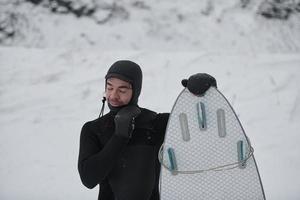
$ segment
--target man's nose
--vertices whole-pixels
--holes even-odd
[[[119,98],[119,94],[118,94],[117,90],[113,90],[110,95],[110,98],[114,99],[118,99]]]

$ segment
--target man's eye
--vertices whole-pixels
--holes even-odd
[[[112,88],[107,87],[108,92],[109,91],[112,91],[114,89]]]

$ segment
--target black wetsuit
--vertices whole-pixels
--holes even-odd
[[[169,114],[159,114],[143,108],[141,113],[135,120],[135,128],[131,139],[125,139],[114,135],[114,114],[111,112],[96,120],[85,123],[81,131],[78,167],[81,179],[84,185],[89,188],[93,188],[99,184],[100,186],[98,199],[103,200],[159,200],[159,193],[158,188],[160,168],[160,164],[157,157],[159,149],[163,141]]]

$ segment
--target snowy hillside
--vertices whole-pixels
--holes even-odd
[[[255,11],[261,1],[254,0],[245,8],[238,7],[237,0],[224,1],[220,0],[186,1],[183,6],[182,1],[167,0],[131,1],[119,0],[115,1],[116,15],[110,15],[109,9],[105,12],[99,12],[96,18],[100,20],[110,16],[109,21],[100,25],[87,18],[77,18],[71,15],[53,15],[46,9],[28,3],[15,7],[2,3],[11,1],[0,0],[0,22],[5,12],[19,13],[23,19],[15,22],[19,34],[16,38],[6,40],[0,47],[0,158],[0,200],[33,200],[96,199],[98,191],[85,188],[81,183],[77,170],[77,161],[80,131],[83,123],[96,118],[99,114],[104,86],[104,76],[109,66],[118,59],[129,59],[141,64],[144,75],[143,88],[139,105],[160,112],[170,112],[176,97],[182,89],[180,81],[194,73],[203,72],[209,73],[217,79],[219,88],[233,105],[255,150],[254,154],[257,161],[267,198],[273,200],[300,200],[300,174],[298,169],[300,164],[300,122],[300,14],[293,15],[287,20],[269,20],[258,15]]]
[[[259,13],[265,0],[226,0],[204,0],[200,1],[188,0],[183,1],[175,0],[151,0],[145,1],[127,0],[101,1],[83,0],[77,1],[71,0],[67,2],[74,2],[74,8],[81,6],[94,7],[98,10],[92,16],[79,18],[72,14],[53,14],[50,10],[57,4],[45,3],[51,0],[45,0],[38,6],[31,3],[7,3],[10,2],[21,2],[26,0],[0,0],[6,2],[0,5],[0,26],[8,29],[15,38],[7,38],[3,44],[9,46],[17,46],[47,48],[82,48],[99,47],[104,50],[148,50],[155,51],[159,50],[172,51],[192,51],[199,50],[207,52],[215,52],[256,53],[261,52],[266,53],[273,52],[277,53],[300,52],[300,11],[292,15],[286,20],[265,18]],[[299,6],[295,9],[300,10],[300,0],[285,0]],[[4,37],[0,32],[0,43]],[[57,9],[65,9],[63,6]],[[244,7],[242,2],[246,2]],[[34,0],[38,2],[42,0]]]

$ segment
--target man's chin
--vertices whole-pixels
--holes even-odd
[[[124,104],[117,103],[113,103],[109,102],[110,105],[114,107],[122,107],[123,105]]]

